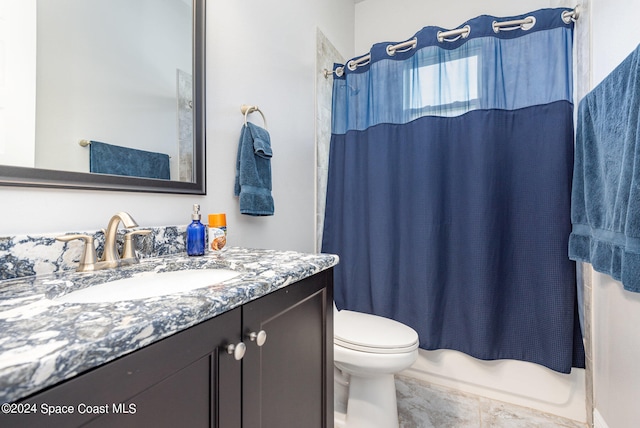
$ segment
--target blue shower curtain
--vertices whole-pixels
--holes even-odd
[[[576,301],[575,266],[567,257],[567,243],[570,230],[570,198],[573,157],[572,51],[573,22],[562,19],[563,9],[544,9],[520,16],[501,18],[482,15],[463,24],[471,30],[467,36],[438,41],[439,27],[425,27],[415,35],[416,46],[390,56],[385,42],[372,46],[368,63],[353,67],[334,65],[332,131],[322,251],[339,254],[341,261],[335,272],[335,300],[338,307],[395,318],[419,331],[421,349],[454,349],[484,360],[513,359],[533,362],[563,373],[585,365]],[[495,31],[492,23],[529,18],[536,20],[532,27]]]

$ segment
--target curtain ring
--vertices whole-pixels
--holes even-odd
[[[561,13],[561,17],[563,21],[565,24],[569,24],[572,22],[576,23],[578,16],[579,12],[578,11],[578,7],[576,6],[575,10],[570,11],[566,10]]]
[[[325,79],[328,79],[328,77],[333,75],[334,73],[337,77],[341,77],[344,73],[344,66],[340,66],[333,70],[324,69],[323,72]]]
[[[444,32],[442,31],[438,31],[437,36],[437,40],[441,43],[445,41],[448,42],[454,42],[462,38],[466,38],[470,35],[471,29],[470,25],[467,24],[459,30],[453,30]],[[446,35],[454,32],[454,34],[460,30],[459,36],[452,38],[447,38]]]
[[[536,20],[535,16],[530,16],[524,19],[531,20],[531,22],[528,22],[521,24],[521,28],[523,31],[527,31],[534,27],[536,24]]]
[[[398,45],[388,45],[386,48],[386,53],[390,56],[394,56],[396,52],[406,52],[416,47],[417,45],[417,37],[415,37],[409,41],[397,44]]]
[[[386,48],[386,52],[388,56],[394,56],[396,52],[396,48],[395,50],[394,45],[388,45]]]
[[[505,21],[502,26],[496,21],[492,21],[492,28],[495,33],[499,33],[501,31],[510,31],[520,29],[527,31],[535,26],[536,22],[535,16],[530,16],[525,18],[521,21]]]

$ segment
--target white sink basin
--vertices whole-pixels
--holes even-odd
[[[105,283],[78,290],[54,299],[55,302],[64,303],[91,303],[114,302],[149,298],[183,292],[218,284],[238,276],[241,272],[225,269],[203,269],[201,270],[189,270],[157,273],[153,272],[143,272],[128,278]]]

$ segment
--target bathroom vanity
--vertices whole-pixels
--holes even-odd
[[[0,327],[22,330],[33,324],[33,331],[16,332],[33,338],[48,337],[67,344],[52,357],[35,360],[15,361],[25,346],[32,346],[37,354],[46,343],[23,344],[15,349],[0,349],[0,384],[5,405],[0,416],[0,426],[176,427],[290,427],[321,428],[333,426],[333,353],[332,267],[338,262],[335,256],[232,248],[219,255],[201,258],[171,257],[145,261],[128,273],[122,268],[117,275],[185,269],[233,269],[242,272],[238,277],[218,284],[182,293],[133,301],[105,303],[56,303],[68,290],[61,291],[57,281],[80,282],[98,274],[68,274],[29,284],[34,292],[16,297],[25,305],[38,305],[34,293],[55,304],[26,310],[31,320],[25,320],[18,306],[0,312]],[[0,297],[20,281],[0,281]],[[86,330],[84,320],[91,316],[98,317],[93,329]],[[64,314],[75,319],[57,323],[54,318]],[[10,307],[9,302],[0,300],[0,309]]]

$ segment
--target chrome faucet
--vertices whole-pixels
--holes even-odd
[[[123,265],[131,264],[139,262],[134,249],[135,245],[133,241],[134,236],[150,234],[151,230],[137,230],[129,232],[124,235],[124,240],[122,256],[118,253],[117,245],[118,231],[118,226],[122,223],[125,228],[133,228],[138,226],[134,219],[126,212],[119,212],[114,215],[110,219],[106,230],[103,230],[105,237],[104,251],[100,260],[96,261],[96,251],[94,243],[94,237],[89,235],[73,234],[60,236],[55,239],[66,242],[76,239],[82,239],[85,243],[84,251],[77,270],[79,272],[83,272],[114,268]]]

